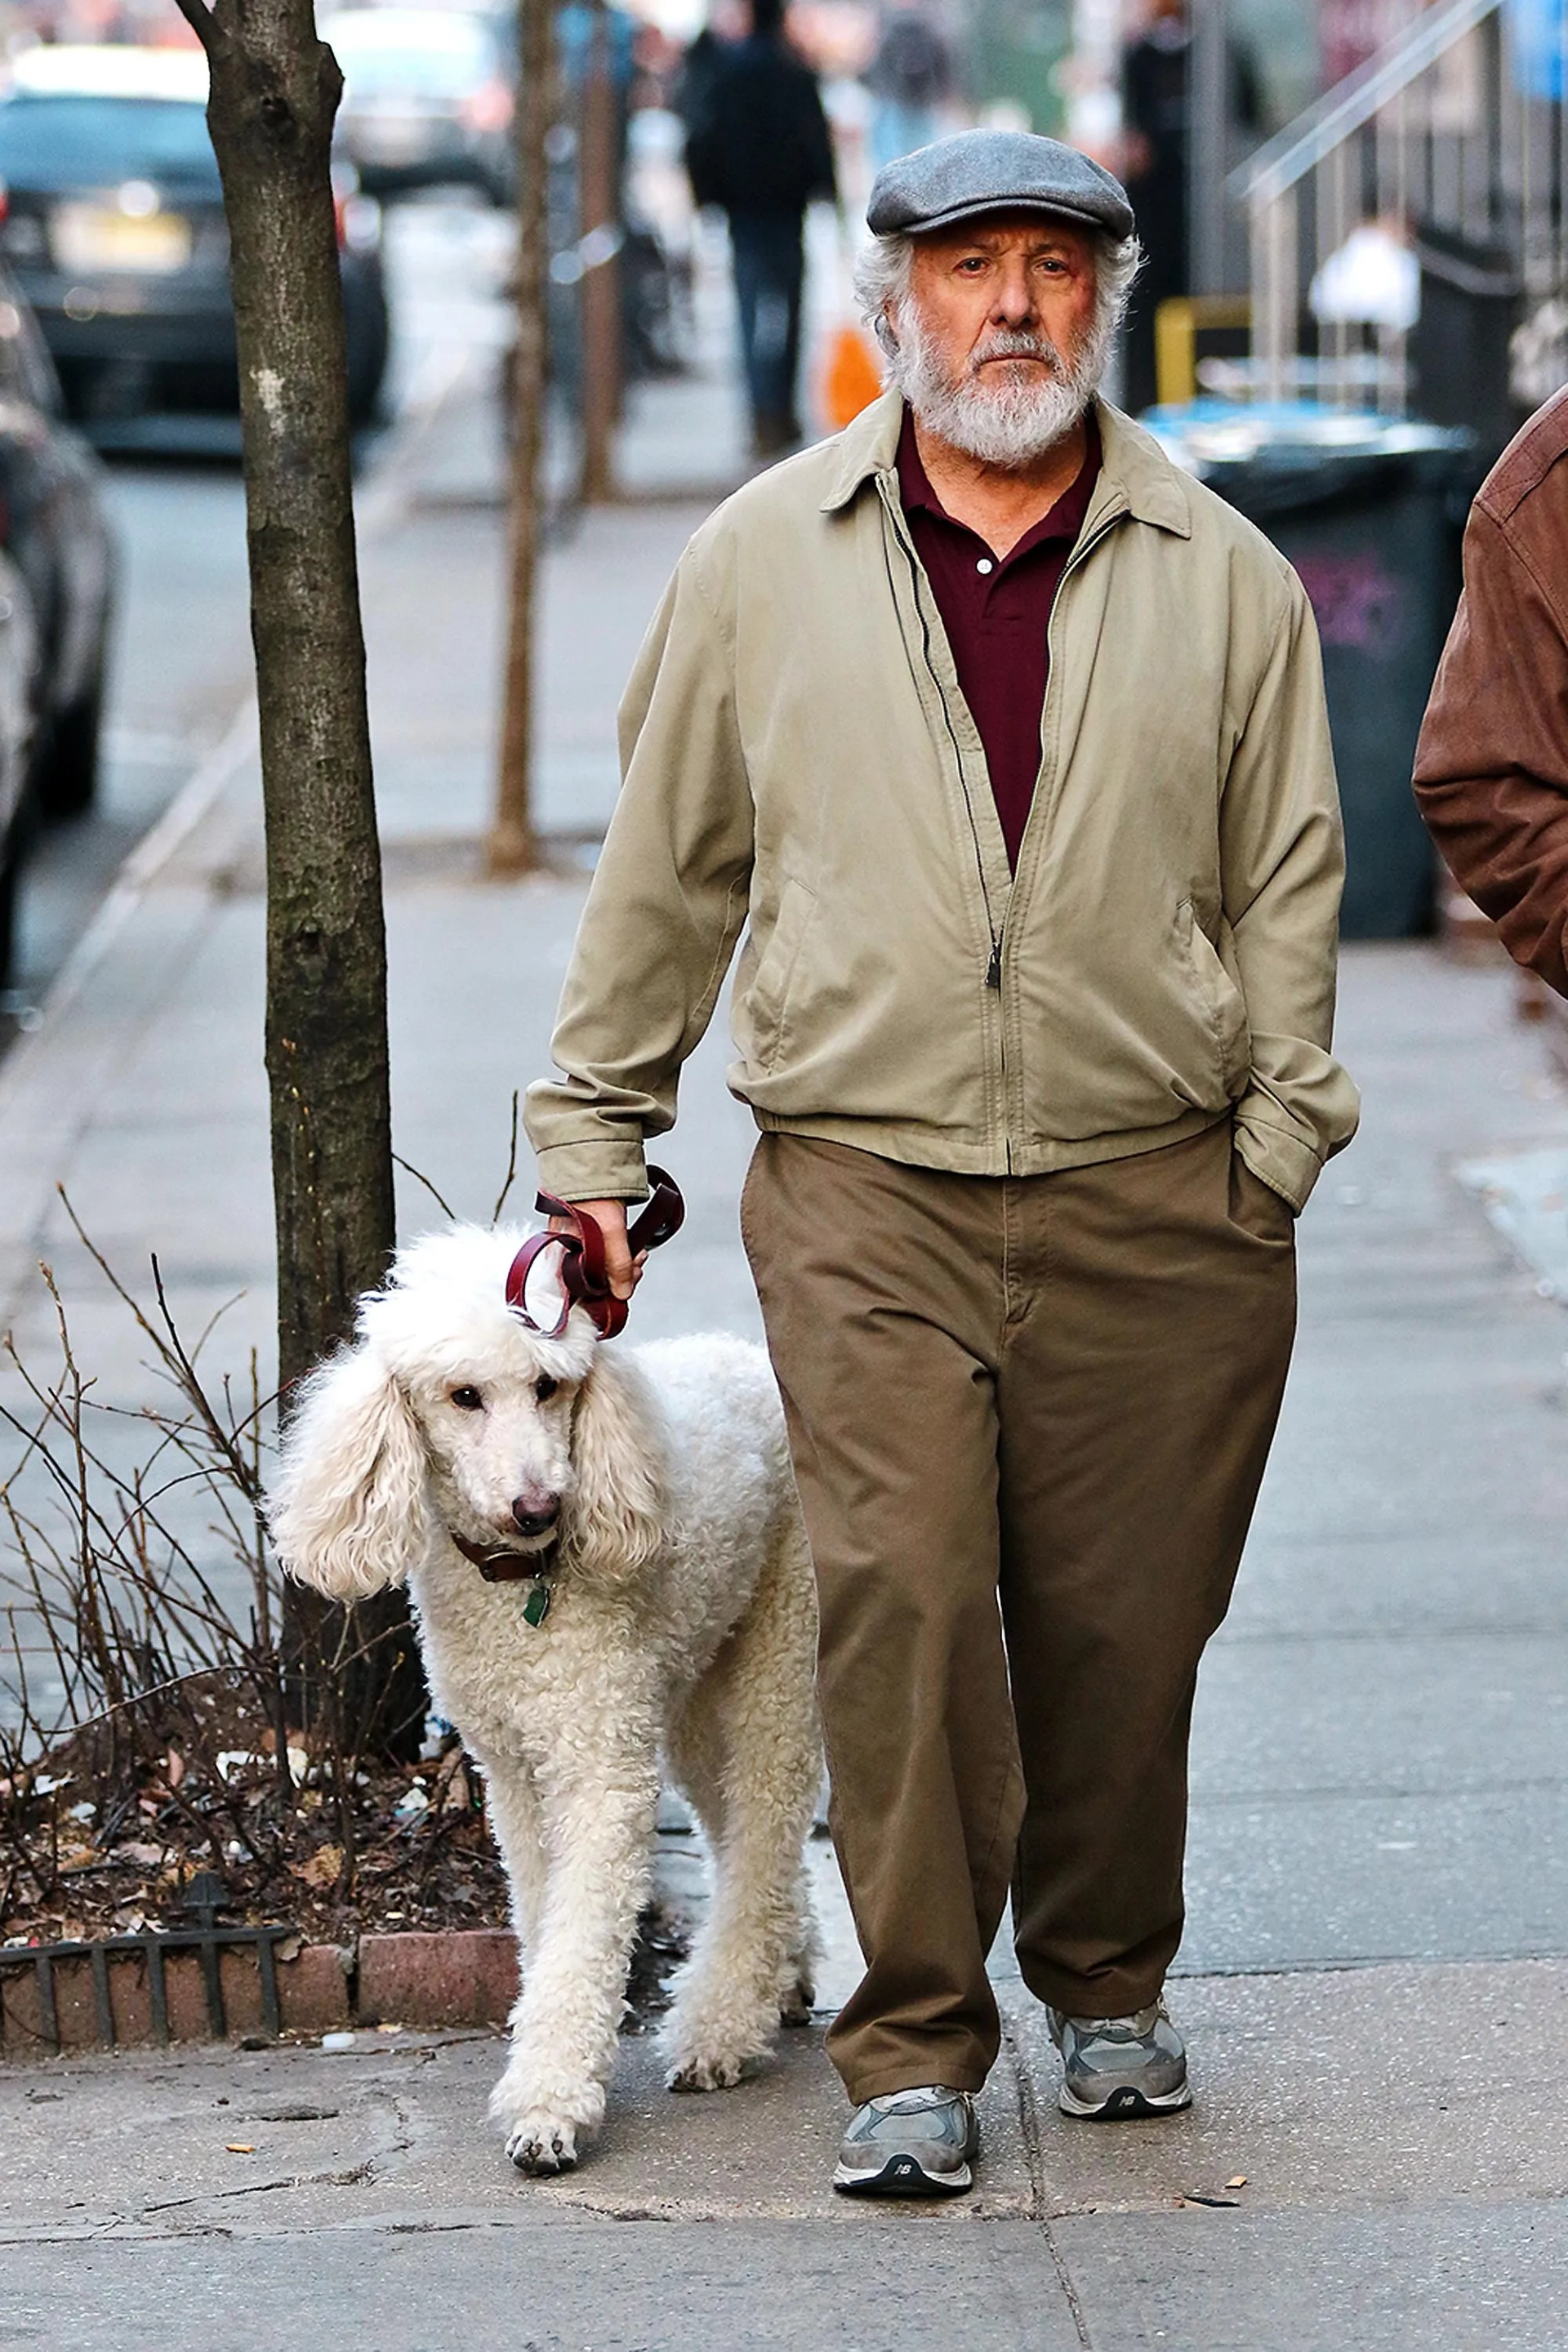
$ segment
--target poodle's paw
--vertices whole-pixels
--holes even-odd
[[[795,2029],[808,2027],[813,2021],[815,1996],[815,1986],[809,1976],[802,1974],[788,1979],[781,1992],[779,2012],[781,2024],[785,2028]]]
[[[546,2177],[574,2168],[604,2116],[604,2087],[591,2081],[574,2089],[557,2085],[546,2091],[533,2069],[514,2063],[506,2070],[490,2095],[489,2112],[504,2131],[507,2156],[521,2172]]]
[[[520,2171],[531,2176],[551,2177],[574,2168],[578,2161],[577,2126],[573,2120],[537,2108],[521,2116],[510,2129],[506,2143],[506,2154]]]
[[[669,2016],[662,2037],[668,2087],[676,2092],[706,2092],[733,2088],[763,2064],[768,2054],[773,2034],[773,2012],[754,2018],[702,2018],[677,2008]]]
[[[666,2077],[668,2088],[677,2093],[700,2093],[733,2088],[742,2081],[749,2069],[754,2071],[760,2053],[744,2056],[728,2053],[692,2058],[670,2067]]]

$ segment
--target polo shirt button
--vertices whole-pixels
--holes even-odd
[[[989,575],[994,568],[993,561],[989,558],[982,558],[977,561],[976,569],[981,575]]]

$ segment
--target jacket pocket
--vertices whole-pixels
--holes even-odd
[[[805,886],[790,877],[784,884],[777,918],[758,964],[748,995],[747,1013],[755,1059],[765,1072],[773,1069],[782,1050],[791,989],[810,924],[816,911],[816,897]]]
[[[1190,899],[1182,901],[1177,911],[1178,926],[1194,992],[1213,1040],[1220,1081],[1227,1097],[1234,1100],[1245,1091],[1251,1069],[1251,1038],[1246,1005],[1239,989],[1217,950],[1198,921]]]

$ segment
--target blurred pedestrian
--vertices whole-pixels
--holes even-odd
[[[1415,755],[1415,791],[1425,819],[1455,877],[1497,928],[1511,956],[1568,997],[1568,393],[1566,388],[1545,404],[1510,443],[1475,499],[1465,536],[1463,593],[1429,701]]]
[[[1186,0],[1152,0],[1151,15],[1141,34],[1126,47],[1122,62],[1123,166],[1137,207],[1143,263],[1130,306],[1124,345],[1123,398],[1134,415],[1157,401],[1155,319],[1161,302],[1193,292],[1191,224],[1191,126],[1193,38]],[[1257,80],[1246,50],[1226,43],[1226,127],[1253,132],[1262,115]]]
[[[869,149],[874,171],[934,141],[940,132],[940,110],[950,95],[952,71],[947,45],[936,28],[910,0],[897,0],[884,24],[875,58],[865,78],[874,100],[869,133]]]
[[[1017,1960],[1063,2054],[1062,2108],[1076,2117],[1163,2115],[1189,2104],[1185,2053],[1162,1992],[1182,1932],[1188,1724],[1200,1654],[1225,1612],[1277,1416],[1294,1332],[1294,1214],[1356,1121],[1355,1092],[1329,1051],[1342,852],[1317,640],[1300,583],[1262,536],[1098,395],[1138,251],[1123,189],[1075,150],[1033,135],[973,131],[894,163],[873,185],[858,291],[887,352],[893,386],[839,436],[737,494],[688,548],[622,706],[627,769],[567,978],[552,1054],[563,1076],[531,1087],[527,1118],[544,1184],[599,1220],[622,1294],[634,1288],[623,1204],[645,1192],[644,1142],[673,1124],[680,1066],[702,1035],[743,925],[729,1078],[763,1129],[741,1209],[818,1576],[822,1703],[837,1845],[867,1971],[828,2038],[855,2110],[834,2177],[848,2192],[927,2195],[967,2189],[976,2142],[973,2104],[1000,2042],[985,1958],[1011,1892]]]
[[[729,222],[742,363],[750,408],[753,455],[771,459],[798,444],[802,430],[796,408],[804,268],[804,218],[809,202],[837,194],[831,141],[816,78],[784,37],[784,0],[752,0],[750,36],[706,63],[702,87],[692,100],[685,155],[697,203],[723,208]]]
[[[687,46],[674,86],[673,108],[689,141],[692,131],[703,122],[714,79],[732,41],[712,14]]]
[[[1131,303],[1124,343],[1123,390],[1127,406],[1135,414],[1156,399],[1154,320],[1160,302],[1190,291],[1189,123],[1191,36],[1184,0],[1152,0],[1152,15],[1142,32],[1125,49],[1122,65],[1124,164],[1129,188],[1136,199],[1143,258],[1140,285]]]

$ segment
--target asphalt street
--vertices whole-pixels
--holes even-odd
[[[0,1024],[0,1045],[32,1017],[128,855],[191,774],[220,742],[251,689],[243,488],[236,457],[207,455],[197,432],[180,448],[177,421],[170,421],[170,451],[155,458],[114,457],[106,466],[107,500],[119,551],[118,591],[99,800],[91,814],[47,832],[26,869],[16,973]],[[363,436],[357,455],[360,499],[373,498],[388,452],[465,365],[488,382],[505,328],[500,292],[508,256],[506,218],[457,195],[389,208],[384,231],[395,337],[379,429]]]

